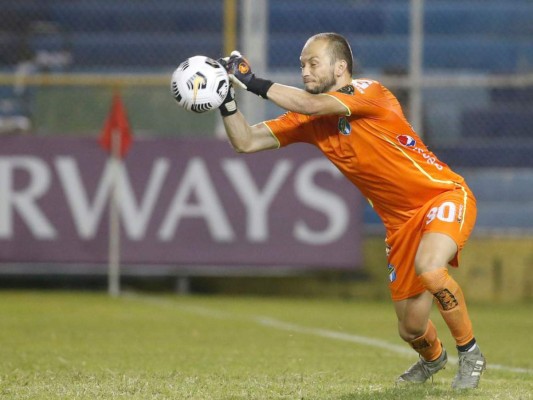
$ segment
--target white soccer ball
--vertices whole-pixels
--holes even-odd
[[[183,61],[172,74],[171,85],[171,93],[179,105],[189,111],[197,113],[203,113],[218,108],[224,100],[227,94],[229,87],[229,80],[228,75],[225,69],[220,63],[215,60],[205,56],[195,56]]]

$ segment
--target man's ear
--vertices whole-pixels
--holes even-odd
[[[339,60],[336,62],[335,73],[337,77],[341,77],[345,72],[347,68],[347,62],[344,60]]]

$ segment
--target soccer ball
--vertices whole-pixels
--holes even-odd
[[[174,98],[180,106],[191,112],[200,113],[206,112],[217,108],[222,104],[227,94],[229,87],[229,80],[228,75],[224,67],[218,62],[206,56],[194,56],[183,61],[173,73],[171,81],[171,92]]]

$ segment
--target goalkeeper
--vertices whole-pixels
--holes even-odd
[[[313,36],[306,42],[300,55],[301,73],[305,90],[279,84],[254,76],[248,61],[237,52],[221,60],[230,75],[233,84],[271,101],[289,112],[277,118],[251,126],[238,110],[232,87],[220,109],[228,138],[237,152],[250,153],[268,149],[274,149],[300,142],[316,146],[366,197],[385,225],[390,290],[397,317],[399,334],[419,355],[419,360],[396,379],[398,383],[423,383],[444,367],[447,361],[447,354],[429,317],[433,299],[455,340],[459,358],[459,368],[451,386],[456,389],[476,388],[487,363],[476,342],[462,289],[448,273],[448,265],[457,267],[459,254],[474,227],[476,216],[476,200],[462,177],[454,172],[429,151],[405,118],[399,103],[389,90],[373,79],[352,79],[353,57],[349,44],[343,36],[333,33],[322,33]]]

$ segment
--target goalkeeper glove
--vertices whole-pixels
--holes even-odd
[[[219,107],[222,116],[225,117],[235,114],[237,111],[237,105],[235,99],[235,92],[233,87],[231,83],[230,83],[227,95],[223,102]]]
[[[273,84],[273,81],[258,78],[253,74],[248,61],[237,51],[233,51],[230,56],[225,58],[226,63],[224,65],[232,82],[244,89],[262,97],[267,100],[267,92]]]
[[[226,97],[223,102],[219,107],[220,112],[223,117],[229,116],[235,114],[237,111],[237,105],[235,99],[235,92],[230,80],[228,91]],[[221,58],[217,60],[227,71],[227,66],[229,57],[224,57],[226,58]]]

